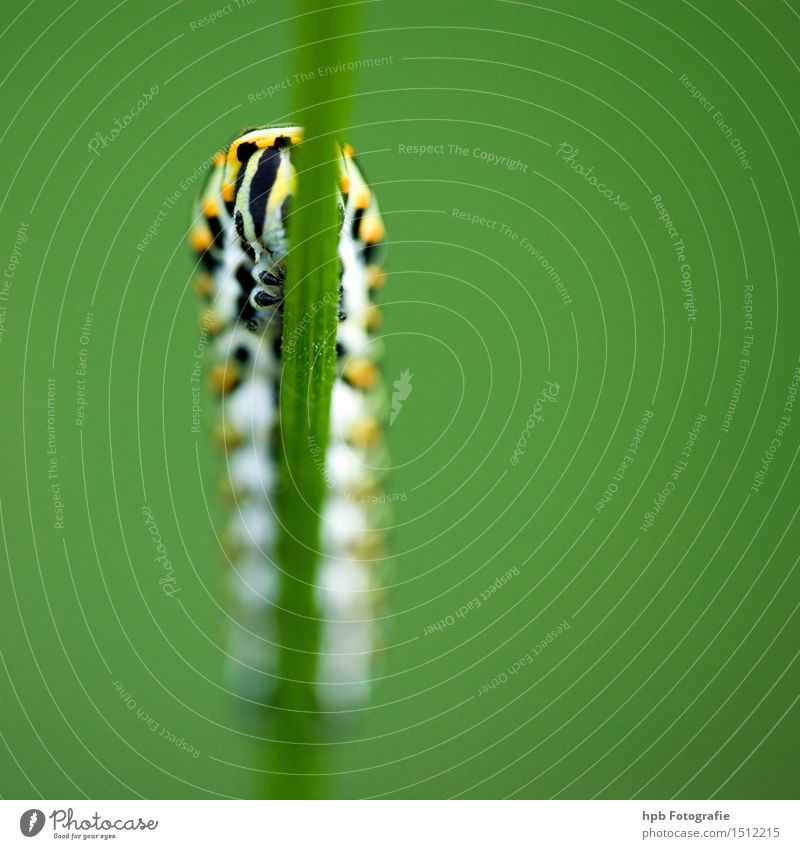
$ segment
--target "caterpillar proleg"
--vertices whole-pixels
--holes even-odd
[[[286,230],[291,227],[290,207],[297,178],[291,152],[303,141],[300,127],[254,129],[243,134],[212,159],[209,176],[195,209],[190,239],[201,268],[194,285],[204,304],[200,325],[214,337],[208,371],[208,386],[221,400],[213,438],[225,458],[225,498],[231,513],[225,533],[226,553],[231,564],[234,605],[229,649],[231,682],[237,692],[249,699],[268,700],[274,686],[276,654],[273,611],[283,574],[291,571],[292,564],[276,562],[277,521],[275,515],[281,357],[290,355],[294,341],[282,334],[282,300],[287,264],[292,262]],[[357,164],[352,149],[347,144],[338,151],[340,230],[338,253],[341,264],[336,378],[332,394],[330,443],[322,473],[329,488],[322,515],[322,551],[315,587],[321,623],[316,689],[322,710],[344,709],[363,702],[370,678],[370,662],[378,637],[373,621],[380,590],[374,569],[383,552],[377,512],[379,475],[371,470],[381,466],[384,400],[372,334],[382,318],[375,296],[386,278],[378,259],[384,232],[378,205]],[[308,445],[311,452],[322,456],[317,446]]]

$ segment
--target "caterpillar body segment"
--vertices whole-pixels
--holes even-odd
[[[282,303],[287,264],[292,263],[288,240],[292,199],[298,178],[291,154],[303,137],[299,127],[257,129],[246,132],[213,158],[208,178],[196,205],[189,238],[201,269],[195,280],[195,290],[203,302],[200,327],[214,338],[207,373],[209,391],[220,397],[220,407],[213,437],[226,462],[223,497],[231,513],[224,536],[235,603],[229,648],[231,684],[241,696],[257,701],[268,700],[275,687],[276,657],[273,607],[278,598],[283,573],[291,574],[292,564],[276,561],[276,502],[281,356],[293,340],[282,339]],[[380,324],[381,314],[375,298],[386,277],[379,261],[384,229],[378,205],[355,160],[352,149],[346,144],[339,152],[338,199],[342,223],[338,251],[341,267],[336,377],[332,395],[330,438],[323,473],[328,489],[322,516],[322,551],[315,589],[321,623],[317,685],[321,710],[342,710],[362,703],[369,688],[371,658],[379,637],[374,623],[380,591],[375,571],[383,553],[378,502],[380,475],[372,470],[383,466],[382,430],[385,408],[373,332]]]

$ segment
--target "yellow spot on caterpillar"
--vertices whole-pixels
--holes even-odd
[[[223,318],[213,309],[209,308],[202,311],[199,317],[199,328],[213,336],[221,332],[225,325]]]
[[[203,221],[196,224],[192,229],[190,237],[190,242],[193,249],[198,252],[202,252],[208,249],[211,245],[213,239],[212,234],[207,224]]]
[[[348,194],[350,190],[350,179],[346,174],[342,174],[340,178],[340,188],[344,194]]]
[[[227,422],[219,422],[215,427],[213,436],[215,445],[218,449],[227,453],[241,446],[244,440],[242,434],[234,426]]]
[[[355,189],[354,201],[357,209],[366,209],[370,202],[371,198],[371,194],[369,188],[363,183]]]
[[[343,147],[343,151],[346,156],[351,157],[355,154],[353,147],[349,144],[345,144]]]
[[[374,530],[369,530],[356,542],[351,546],[351,550],[355,557],[360,560],[377,560],[385,555],[384,537],[381,532]]]
[[[373,304],[368,307],[365,321],[366,329],[370,332],[374,332],[381,326],[383,319],[383,313],[380,307],[374,304]]]
[[[220,540],[220,545],[223,555],[228,562],[233,564],[241,560],[246,551],[241,541],[234,538],[230,532],[226,530],[223,533]]]
[[[365,216],[361,223],[359,236],[362,240],[368,244],[374,244],[382,240],[386,231],[380,217],[376,212]]]
[[[194,280],[193,287],[196,294],[201,297],[208,298],[213,294],[214,288],[214,281],[212,276],[207,273],[199,273]]]
[[[378,379],[378,370],[374,363],[365,358],[353,358],[348,361],[345,366],[343,372],[345,379],[358,389],[366,390],[375,386]]]
[[[386,281],[386,271],[380,266],[376,264],[372,264],[367,266],[365,273],[368,285],[370,289],[379,289],[383,287]]]
[[[373,576],[371,576],[373,579],[370,583],[370,597],[373,603],[373,609],[378,609],[386,606],[389,598],[389,595],[385,586],[375,581]]]
[[[218,496],[221,504],[225,507],[232,508],[236,506],[238,499],[241,495],[236,489],[230,477],[226,476],[221,479],[218,483]]]
[[[222,394],[231,390],[239,383],[241,377],[239,368],[235,362],[215,363],[209,372],[207,380],[209,388],[218,394]]]
[[[353,423],[350,429],[350,441],[356,447],[366,449],[372,448],[377,445],[381,438],[381,429],[374,417],[364,416]]]
[[[372,475],[366,474],[353,484],[348,494],[352,499],[359,502],[363,502],[376,499],[380,493],[380,488],[377,479]]]
[[[203,201],[202,209],[205,216],[210,217],[216,217],[218,214],[218,210],[216,200],[213,196],[207,196]]]
[[[295,170],[288,158],[282,158],[277,171],[274,182],[269,194],[266,210],[266,214],[268,219],[277,213],[286,198],[296,193],[296,177]]]

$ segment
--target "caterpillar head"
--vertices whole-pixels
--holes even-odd
[[[253,130],[236,139],[228,149],[222,187],[223,199],[229,212],[233,217],[237,232],[244,245],[253,251],[257,261],[265,252],[270,254],[273,260],[283,258],[287,250],[285,220],[295,184],[295,171],[290,158],[290,147],[302,140],[302,131],[296,127]]]

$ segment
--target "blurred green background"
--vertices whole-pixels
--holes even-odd
[[[334,797],[796,797],[798,793],[798,454],[800,429],[797,315],[800,7],[797,3],[479,2],[358,2],[357,70],[344,69],[356,94],[341,135],[353,144],[381,202],[388,230],[390,279],[384,297],[385,376],[389,384],[410,369],[412,389],[388,435],[393,464],[392,564],[374,699],[357,717],[321,737],[322,795]],[[191,375],[199,330],[185,230],[208,157],[243,126],[290,123],[297,25],[292,3],[6,0],[0,40],[3,163],[0,358],[4,388],[2,501],[0,793],[7,798],[248,797],[261,793],[262,731],[225,693],[226,587],[216,535],[224,517],[214,494],[220,463],[208,448],[214,401],[204,396],[203,433],[192,432]],[[181,593],[166,597],[142,507],[153,512]]]

